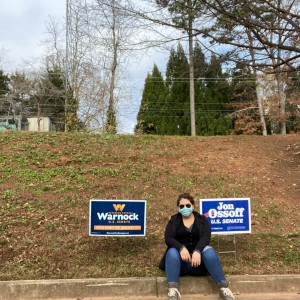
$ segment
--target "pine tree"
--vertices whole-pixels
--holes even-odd
[[[154,68],[152,74],[148,74],[145,83],[141,105],[138,117],[138,123],[136,127],[136,132],[166,135],[190,135],[191,131],[190,121],[189,84],[189,64],[182,46],[179,43],[177,49],[171,49],[169,59],[167,63],[166,78],[165,85],[156,65]],[[223,135],[228,133],[232,126],[232,120],[227,117],[228,91],[227,75],[223,73],[220,61],[215,56],[211,56],[211,60],[208,64],[199,44],[196,43],[194,52],[195,72],[195,93],[197,135]],[[158,77],[158,82],[160,86],[153,83],[154,77]],[[159,72],[157,76],[155,72]]]
[[[8,76],[4,74],[3,70],[0,70],[0,113],[3,114],[8,114],[10,108],[9,103],[10,102],[6,100],[5,97],[9,91],[9,84],[10,80]]]
[[[141,104],[137,119],[137,125],[135,131],[136,133],[155,134],[163,134],[163,130],[164,126],[165,118],[163,107],[166,97],[166,90],[165,83],[163,79],[162,75],[158,68],[156,64],[155,64],[152,71],[152,75],[148,73],[145,81]]]
[[[206,61],[204,53],[202,51],[200,44],[197,42],[196,41],[194,48],[194,65],[195,69],[194,71],[195,77],[195,81],[199,83],[200,82],[198,81],[203,82],[203,78],[204,78],[206,74],[208,69],[208,65]]]
[[[202,135],[223,135],[228,134],[232,126],[230,118],[227,118],[228,88],[228,84],[226,78],[226,74],[223,74],[222,65],[215,55],[212,55],[205,74],[204,84],[202,81],[201,95],[197,97],[197,134]]]
[[[105,124],[105,132],[109,134],[116,134],[117,132],[117,123],[116,112],[114,107],[112,103],[110,103],[107,112],[107,116]]]
[[[189,66],[187,58],[181,44],[178,44],[177,50],[172,49],[170,55],[167,65],[166,78],[166,84],[168,89],[168,93],[167,102],[165,106],[165,110],[169,112],[167,122],[164,127],[164,134],[173,135],[190,135],[191,130],[190,121],[189,98]]]
[[[170,13],[172,17],[172,23],[174,23],[177,29],[179,29],[187,34],[188,40],[189,69],[188,76],[185,78],[189,80],[189,101],[190,129],[189,131],[191,136],[196,136],[195,107],[195,95],[194,76],[195,78],[194,70],[195,66],[193,58],[194,31],[194,23],[196,19],[200,16],[203,11],[202,9],[203,3],[202,1],[198,0],[156,0],[156,2],[159,6],[166,7]],[[179,132],[179,134],[184,134],[185,128],[185,123],[183,128],[182,125],[184,124],[177,124]],[[186,115],[183,116],[186,118]]]
[[[48,69],[47,72],[45,80],[45,84],[49,83],[48,86],[48,90],[45,92],[47,93],[49,98],[48,101],[49,105],[47,109],[48,109],[50,114],[59,122],[64,122],[65,120],[65,92],[64,81],[62,77],[62,73],[59,67],[55,65],[53,69]]]

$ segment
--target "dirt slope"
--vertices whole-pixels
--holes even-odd
[[[132,136],[101,136],[82,134],[10,133],[0,132],[0,280],[16,279],[142,276],[162,275],[156,266],[164,249],[163,233],[168,217],[176,211],[176,196],[182,192],[189,192],[197,198],[251,197],[253,235],[238,236],[238,260],[226,255],[224,263],[225,269],[230,274],[293,273],[300,272],[299,262],[300,204],[300,135],[275,136],[179,137]],[[92,238],[88,236],[89,202],[91,198],[106,199],[147,199],[147,236],[143,238]]]

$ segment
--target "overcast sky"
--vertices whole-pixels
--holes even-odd
[[[10,61],[9,65],[4,66],[7,71],[13,71],[21,65],[24,60],[32,59],[40,56],[43,50],[41,42],[45,37],[45,23],[50,15],[59,17],[63,17],[65,13],[65,0],[1,0],[0,9],[0,47],[6,49],[6,56],[4,59]]]
[[[64,19],[66,8],[66,0],[0,0],[0,49],[5,49],[5,55],[2,60],[0,68],[3,68],[6,73],[10,73],[21,68],[24,61],[29,60],[34,60],[42,55],[44,50],[41,41],[46,38],[45,31],[45,27],[47,20],[50,16]],[[152,70],[154,63],[157,63],[163,73],[166,63],[166,54],[155,51],[143,56],[143,60],[137,60],[130,65],[129,73],[133,87],[134,98],[130,105],[122,106],[123,113],[121,114],[120,125],[121,132],[128,133],[132,133],[136,122],[136,114],[138,110],[145,78],[148,72]]]

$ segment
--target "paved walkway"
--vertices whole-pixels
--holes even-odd
[[[269,294],[251,294],[235,295],[236,300],[292,300],[300,300],[300,294],[296,293],[281,294],[275,293],[277,294],[273,294],[267,293]],[[103,297],[93,298],[87,297],[89,298],[74,298],[54,299],[57,300],[165,300],[168,298],[166,297]],[[185,295],[181,297],[181,300],[220,300],[220,298],[216,295]]]

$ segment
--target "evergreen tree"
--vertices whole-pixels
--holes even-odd
[[[204,114],[202,110],[203,104],[205,103],[206,99],[206,84],[207,84],[205,79],[208,69],[208,65],[205,59],[205,56],[199,44],[200,43],[196,43],[194,49],[194,54],[195,76],[195,99],[196,121],[196,130],[197,134],[201,134],[201,130],[198,128],[201,124]]]
[[[195,79],[196,83],[203,82],[203,78],[205,77],[208,70],[208,65],[206,61],[204,53],[202,51],[200,44],[197,42],[196,41],[194,48],[194,71]]]
[[[8,76],[4,74],[3,70],[0,70],[0,95],[1,99],[4,95],[6,95],[9,90],[9,81],[10,81]]]
[[[164,102],[166,101],[166,89],[164,81],[161,73],[155,64],[152,71],[152,75],[148,73],[145,82],[142,98],[141,104],[137,119],[137,125],[135,131],[136,133],[157,134],[164,134],[163,129],[164,127],[165,117],[163,109]]]
[[[114,106],[111,101],[111,103],[109,103],[109,106],[107,112],[107,116],[105,124],[105,132],[109,134],[116,134],[117,132],[117,125],[116,112]]]
[[[57,65],[52,67],[48,67],[45,72],[36,78],[32,83],[32,88],[30,92],[30,97],[23,101],[23,105],[29,115],[40,118],[41,117],[51,117],[57,125],[57,129],[63,131],[66,118],[65,108],[66,106],[66,98],[65,87],[64,83],[63,74],[61,70]],[[38,127],[39,125],[39,121],[38,119]]]
[[[172,49],[170,55],[167,65],[166,76],[166,83],[168,90],[168,95],[166,104],[164,110],[168,112],[166,115],[167,118],[163,130],[163,134],[174,135],[190,135],[191,129],[190,123],[189,96],[189,64],[183,48],[181,44],[178,44],[177,50]]]
[[[20,115],[24,118],[28,117],[32,108],[31,101],[30,103],[32,88],[32,82],[24,73],[18,72],[13,73],[15,74],[11,74],[10,79],[10,90],[6,98],[10,101],[11,105],[13,108],[15,115]]]
[[[201,86],[200,92],[197,96],[197,134],[202,135],[224,135],[228,133],[232,126],[230,118],[227,117],[228,89],[228,84],[226,78],[226,74],[223,74],[221,62],[217,59],[215,55],[212,55],[205,74],[205,79]]]
[[[10,105],[9,101],[7,101],[6,96],[9,91],[9,84],[10,80],[8,76],[4,74],[3,70],[0,70],[0,114],[4,114],[5,115],[9,113]]]
[[[255,80],[255,76],[252,71],[250,67],[246,64],[242,62],[238,62],[233,70],[231,74],[231,80],[229,92],[228,96],[229,100],[229,107],[236,111],[233,115],[233,128],[232,133],[239,134],[250,134],[257,133],[261,134],[261,124],[259,115],[259,111],[253,107],[257,107],[256,85]]]
[[[47,84],[47,80],[49,82],[48,86],[48,90],[46,92],[48,95],[48,102],[49,106],[47,108],[48,112],[50,109],[50,114],[59,122],[65,122],[65,90],[64,81],[62,77],[62,73],[59,67],[55,65],[53,69],[48,69],[47,72],[45,80],[45,84]]]
[[[189,66],[189,73],[187,77],[185,77],[189,79],[189,99],[190,121],[189,119],[190,127],[190,136],[196,136],[195,107],[195,92],[194,79],[195,75],[194,72],[195,66],[193,58],[193,48],[195,32],[194,29],[194,23],[196,19],[200,16],[203,11],[202,9],[203,3],[202,1],[198,0],[156,0],[156,2],[159,6],[166,7],[170,13],[172,17],[172,23],[174,23],[177,29],[179,29],[187,34],[188,38],[188,44]],[[182,128],[180,124],[177,124],[179,130],[178,134],[184,134],[185,128],[185,121]],[[184,119],[187,117],[184,115]]]
[[[179,43],[177,49],[171,49],[169,59],[167,63],[166,80],[164,85],[161,75],[156,66],[154,67],[152,75],[148,74],[145,83],[142,102],[138,117],[138,123],[136,127],[136,132],[148,133],[166,135],[190,135],[191,131],[190,121],[189,84],[189,64],[182,46]],[[232,120],[227,116],[228,94],[229,88],[226,74],[223,74],[221,63],[213,54],[211,60],[208,64],[199,44],[196,43],[194,52],[195,74],[196,125],[198,135],[222,135],[227,134],[232,127]],[[158,77],[160,85],[154,85],[153,81],[154,77]],[[159,72],[157,76],[155,72]]]
[[[77,99],[75,98],[73,90],[69,86],[68,89],[68,93],[66,107],[66,122],[65,120],[66,131],[71,132],[79,131],[80,130],[84,127],[82,123],[78,117],[79,104]]]
[[[231,79],[229,99],[232,105],[236,104],[235,105],[237,109],[244,108],[248,105],[253,103],[256,99],[255,88],[256,88],[255,81],[255,77],[252,72],[249,66],[241,62],[235,64],[236,65],[231,74]]]

